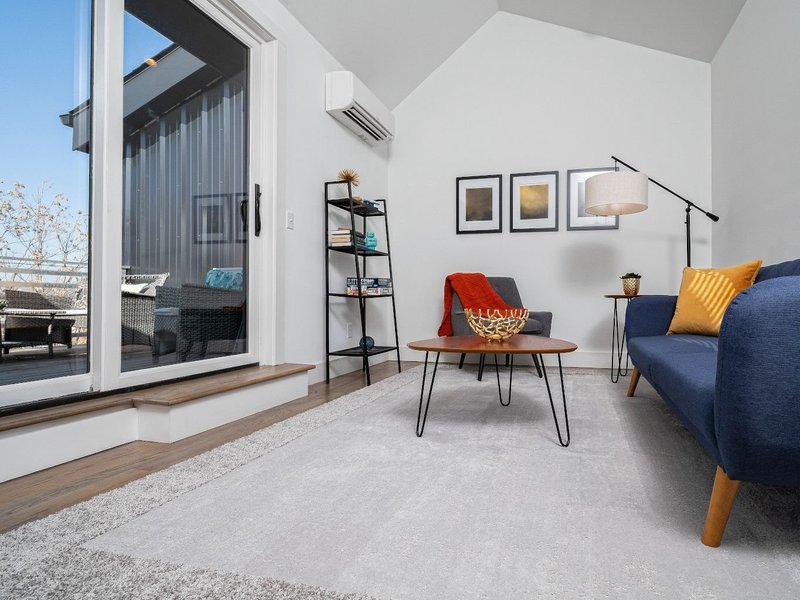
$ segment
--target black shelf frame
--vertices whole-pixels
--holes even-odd
[[[393,297],[393,294],[367,295],[356,295],[344,293],[329,292],[328,295],[330,297],[361,298],[367,299],[374,298],[386,298]]]
[[[338,252],[349,254],[357,254],[360,256],[382,256],[389,257],[388,253],[380,251],[362,248],[355,248],[352,246],[328,246],[328,250]]]
[[[358,357],[365,353],[359,346],[349,348],[330,352],[330,355],[337,356],[351,356]],[[367,356],[371,356],[397,350],[397,346],[375,346],[366,352]]]
[[[381,204],[381,208],[354,201],[351,182],[332,181],[324,183],[326,204],[324,233],[325,255],[326,315],[326,383],[330,383],[330,356],[362,357],[362,371],[366,373],[367,385],[371,385],[369,357],[390,352],[396,352],[398,372],[401,372],[401,366],[395,293],[374,296],[368,295],[350,295],[338,292],[332,292],[330,288],[330,260],[332,252],[352,255],[356,279],[360,283],[361,279],[367,276],[367,258],[376,257],[387,258],[388,264],[389,278],[394,286],[387,208],[385,199],[375,200]],[[358,301],[361,330],[361,339],[367,338],[367,300],[381,298],[391,298],[392,315],[394,331],[394,345],[377,345],[368,350],[359,346],[335,350],[331,350],[330,329],[330,298],[350,298]],[[349,213],[351,232],[361,231],[365,234],[368,218],[383,218],[386,240],[386,252],[351,246],[330,246],[330,207]],[[344,185],[347,190],[347,198],[331,197],[332,186],[341,190]]]

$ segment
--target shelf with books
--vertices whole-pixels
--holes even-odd
[[[330,380],[330,356],[361,357],[369,386],[371,383],[369,357],[395,351],[399,373],[401,369],[396,305],[394,293],[386,200],[356,200],[353,196],[351,182],[347,181],[325,182],[325,187],[326,295],[326,381]],[[344,349],[331,349],[331,299],[340,297],[358,299],[360,338],[369,342]],[[394,340],[394,344],[374,345],[367,333],[367,300],[374,298],[390,298]],[[331,291],[331,252],[353,255],[353,268],[355,277],[348,277],[343,291]],[[369,217],[378,217],[382,220],[385,239],[385,251],[376,249],[374,244],[381,244],[375,232],[367,233],[367,221]],[[379,267],[388,268],[388,277],[366,277],[368,258],[382,258],[387,261],[378,260]],[[332,223],[340,224],[342,215],[348,220],[348,224],[331,227]],[[386,309],[386,305],[379,305],[375,310]],[[336,262],[336,270],[344,263]]]
[[[353,201],[353,211],[357,216],[366,217],[379,217],[384,216],[384,212],[381,207],[386,200],[365,200],[360,203]],[[349,211],[350,209],[350,198],[338,198],[329,200],[327,204]]]
[[[382,256],[386,257],[390,255],[385,252],[370,249],[363,247],[354,248],[351,244],[347,246],[328,246],[328,249],[332,251],[341,252],[349,254],[357,254],[361,256]]]
[[[353,294],[337,292],[329,292],[327,296],[333,297],[356,298],[370,299],[375,298],[388,298],[393,297],[393,293],[383,294]]]

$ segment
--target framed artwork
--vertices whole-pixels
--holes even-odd
[[[604,172],[614,171],[614,167],[568,170],[568,182],[567,230],[594,230],[619,229],[619,216],[596,216],[585,212],[585,181],[590,177]]]
[[[502,205],[501,201],[502,189],[502,175],[487,175],[483,176],[460,177],[456,179],[457,189],[457,234],[478,233],[494,233],[502,231]]]
[[[218,194],[214,195],[201,195],[193,197],[194,205],[194,243],[227,243],[230,239],[228,217],[227,213],[229,209],[230,195],[226,194]]]
[[[559,180],[557,171],[510,174],[510,195],[509,202],[511,218],[510,225],[510,232],[543,231],[558,231],[558,196]]]

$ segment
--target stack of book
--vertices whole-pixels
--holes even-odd
[[[377,210],[381,210],[382,206],[383,205],[379,202],[373,200],[369,200],[365,199],[362,202],[365,207],[371,208]]]
[[[359,288],[356,277],[348,277],[346,294],[349,296],[377,296],[390,295],[393,293],[392,280],[388,278],[361,278],[360,290]]]
[[[340,227],[332,232],[330,238],[330,247],[346,247],[355,246],[360,249],[366,249],[365,238],[365,234],[357,231],[354,232],[350,229]]]

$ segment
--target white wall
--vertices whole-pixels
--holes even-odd
[[[309,374],[312,383],[324,377],[325,348],[324,230],[324,197],[323,182],[333,180],[342,168],[354,168],[361,176],[360,196],[385,198],[388,172],[386,147],[371,148],[324,111],[324,76],[326,72],[343,68],[277,0],[241,0],[240,4],[280,41],[284,54],[279,133],[281,137],[279,172],[284,188],[278,199],[279,238],[277,247],[279,256],[278,306],[279,326],[277,361],[316,364],[322,366]],[[354,301],[337,311],[333,323],[333,345],[340,347],[357,343],[358,338],[345,341],[344,325],[347,321],[358,323]],[[295,213],[295,230],[284,229],[286,210]],[[339,369],[347,371],[358,367],[353,364]],[[342,270],[340,280],[350,273]]]
[[[748,0],[712,63],[713,165],[713,190],[715,207],[721,218],[714,240],[714,265],[736,264],[759,257],[768,264],[800,257],[798,230],[800,219],[800,122],[797,115],[800,104],[800,3],[795,0]]]
[[[449,272],[474,271],[515,277],[527,307],[554,312],[553,336],[577,342],[581,353],[570,358],[572,365],[608,366],[610,339],[611,302],[602,295],[621,291],[620,274],[630,270],[642,273],[642,293],[676,293],[685,261],[683,203],[650,185],[650,210],[622,218],[619,231],[566,231],[566,170],[608,166],[612,153],[710,210],[710,65],[704,63],[500,12],[491,19],[395,109],[398,135],[391,148],[389,173],[395,276],[402,342],[435,336],[441,315],[443,279]],[[508,233],[508,176],[511,172],[560,171],[560,232]],[[457,176],[503,173],[503,234],[455,235],[455,180]],[[711,224],[699,214],[694,220],[694,267],[711,265]]]

